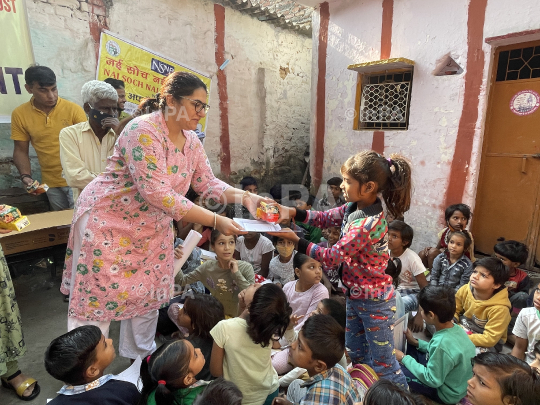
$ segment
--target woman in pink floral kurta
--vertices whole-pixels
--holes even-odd
[[[183,152],[176,147],[169,132],[169,126],[191,129],[204,115],[206,89],[199,88],[185,97],[178,93],[178,81],[196,78],[184,73],[174,73],[165,80],[161,93],[165,114],[162,110],[136,118],[129,124],[119,137],[105,171],[85,188],[78,199],[68,246],[61,291],[70,295],[68,329],[85,324],[99,325],[106,335],[111,320],[124,320],[147,319],[141,323],[130,323],[132,329],[120,337],[120,354],[131,358],[151,352],[156,348],[153,339],[158,308],[169,301],[173,277],[173,235],[172,220],[180,220],[192,210],[198,214],[197,222],[212,226],[215,219],[214,215],[194,205],[184,197],[190,185],[205,199],[223,200],[222,195],[236,201],[242,200],[242,190],[230,189],[227,184],[214,177],[202,145],[195,133],[184,129],[178,132],[186,138]],[[219,216],[218,226],[233,233],[240,233],[231,220]],[[170,110],[170,100],[180,108],[180,115]],[[146,343],[140,343],[139,334],[143,334]],[[187,109],[188,119],[182,118]]]

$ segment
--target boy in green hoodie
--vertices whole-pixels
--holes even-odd
[[[411,392],[423,395],[438,403],[449,404],[454,404],[458,402],[467,394],[467,382],[472,376],[472,369],[471,358],[475,356],[475,347],[461,327],[452,322],[456,306],[454,289],[443,286],[426,286],[418,294],[419,312],[427,325],[433,325],[436,331],[429,343],[422,340],[415,339],[411,331],[407,328],[406,335],[408,343],[407,355],[396,349],[396,357],[406,378]]]
[[[473,273],[470,278],[470,282],[459,289],[456,295],[456,306],[455,321],[464,328],[473,344],[477,347],[477,353],[489,351],[500,351],[507,338],[507,330],[511,317],[510,313],[511,307],[505,282],[509,280],[509,270],[500,259],[492,257],[486,257],[477,261],[473,265]]]

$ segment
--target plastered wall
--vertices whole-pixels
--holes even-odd
[[[230,62],[226,69],[229,99],[229,122],[231,150],[231,181],[238,181],[244,174],[262,178],[263,188],[269,188],[275,181],[300,182],[305,166],[303,155],[309,144],[311,60],[311,39],[290,30],[283,30],[232,9],[226,8],[225,49]],[[214,2],[201,0],[166,0],[160,1],[138,0],[27,0],[29,23],[36,62],[52,68],[58,77],[59,96],[80,103],[80,89],[85,82],[95,77],[96,63],[96,40],[102,27],[164,55],[213,76],[209,102],[211,106],[205,146],[215,174],[220,175],[220,124],[215,55]],[[19,185],[16,172],[11,163],[12,143],[9,139],[9,124],[0,128],[0,178],[0,188]],[[39,173],[39,167],[34,157],[34,173]]]

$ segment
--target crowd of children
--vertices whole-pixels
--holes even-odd
[[[540,284],[533,289],[525,271],[517,268],[527,260],[527,247],[516,241],[498,241],[494,257],[474,258],[472,234],[466,229],[472,214],[468,206],[456,203],[445,210],[446,227],[437,235],[437,247],[427,247],[418,254],[411,249],[414,233],[412,226],[398,219],[387,223],[385,210],[394,218],[402,218],[411,202],[411,165],[401,155],[392,155],[389,159],[369,150],[350,157],[341,168],[342,178],[330,178],[326,195],[320,200],[293,193],[286,197],[274,190],[283,231],[265,235],[254,231],[238,238],[210,229],[207,243],[217,258],[178,272],[175,282],[181,286],[201,282],[206,291],[184,293],[182,302],[173,302],[166,311],[177,332],[151,355],[141,361],[139,389],[104,371],[116,355],[112,344],[95,326],[82,326],[52,341],[44,357],[48,373],[66,384],[51,404],[69,404],[75,394],[79,403],[158,405],[218,404],[222,405],[321,404],[375,405],[428,403],[485,405],[500,404],[526,405],[539,403],[540,388]],[[394,341],[394,328],[400,309],[409,315],[409,327],[405,332],[406,350]],[[247,193],[259,193],[255,178],[244,178],[240,184]],[[511,334],[515,342],[511,355],[499,352]],[[427,341],[412,335],[424,330],[431,340]]]

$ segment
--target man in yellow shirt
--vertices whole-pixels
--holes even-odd
[[[52,211],[73,208],[73,199],[71,190],[62,176],[62,169],[60,161],[59,132],[64,128],[87,120],[83,109],[76,104],[58,97],[58,92],[55,73],[49,68],[44,66],[32,66],[25,71],[25,88],[32,96],[29,102],[23,104],[15,109],[12,114],[11,125],[11,137],[14,141],[13,161],[21,176],[21,180],[26,187],[30,185],[35,181],[32,177],[29,153],[30,142],[36,151],[42,174],[41,181],[49,186],[47,194]]]
[[[105,170],[107,163],[107,158],[112,155],[117,136],[112,128],[118,121],[116,117],[118,112],[117,108],[118,96],[116,91],[109,83],[93,80],[84,84],[81,91],[84,109],[89,117],[87,121],[62,129],[60,133],[60,156],[64,178],[72,189],[75,202],[81,191],[99,174]]]

